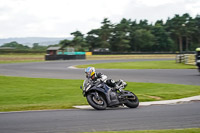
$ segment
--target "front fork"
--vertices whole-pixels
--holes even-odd
[[[94,94],[96,100],[101,100],[101,98],[99,96],[98,92],[95,91]]]

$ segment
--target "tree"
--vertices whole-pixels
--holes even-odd
[[[110,40],[111,48],[111,50],[119,52],[125,52],[130,51],[130,28],[131,20],[126,20],[125,18],[121,20],[119,24],[115,25],[115,28],[113,30],[112,36]]]
[[[185,13],[187,14],[182,14],[184,15],[180,16],[176,14],[172,19],[168,19],[166,23],[166,28],[168,32],[171,32],[171,35],[175,42],[178,42],[175,40],[179,40],[178,41],[179,52],[182,52],[183,50],[183,38],[185,35],[187,42],[188,40],[187,41],[188,37],[188,33],[190,28],[188,28],[188,24],[187,24],[190,19],[190,18],[189,14]]]
[[[194,19],[193,23],[194,21],[194,31],[192,35],[193,37],[194,46],[196,47],[200,47],[200,15],[197,15]]]
[[[79,31],[77,31],[70,34],[74,36],[73,40],[72,40],[70,45],[74,47],[76,51],[88,51],[88,46],[85,40],[84,35],[85,34],[83,34]]]
[[[170,37],[169,33],[165,30],[164,26],[163,21],[157,21],[155,24],[155,26],[153,26],[152,31],[151,29],[153,35],[155,36],[155,42],[153,46],[152,47],[152,51],[170,51],[174,50],[174,43],[172,39]]]
[[[90,50],[97,48],[110,48],[110,39],[112,32],[113,28],[113,24],[111,24],[110,19],[109,21],[106,17],[103,21],[102,23],[101,21],[102,26],[98,29],[94,29],[88,32],[86,38],[85,38]]]
[[[101,29],[94,29],[90,31],[87,33],[86,39],[85,37],[86,42],[88,45],[90,51],[91,51],[96,48],[100,48],[101,47],[101,43],[98,42],[102,42],[101,41],[99,37],[99,30]]]
[[[46,50],[47,48],[47,46],[42,46],[38,44],[40,43],[33,43],[33,45],[32,49],[35,50]]]
[[[30,49],[30,47],[26,46],[23,45],[18,43],[15,41],[12,42],[3,44],[1,47],[12,47],[12,48],[24,50],[25,49]]]
[[[61,48],[62,49],[68,46],[70,46],[71,42],[70,40],[66,39],[62,40],[61,40],[57,46],[60,46]]]
[[[101,24],[102,24],[101,29],[100,27],[99,32],[100,44],[101,48],[110,48],[110,44],[109,41],[113,27],[113,26],[109,20],[107,19],[109,18],[105,18]]]
[[[135,33],[132,38],[133,40],[132,47],[134,50],[135,51],[149,51],[153,50],[151,48],[155,43],[155,36],[149,31],[145,29],[141,29],[137,30],[133,33]]]

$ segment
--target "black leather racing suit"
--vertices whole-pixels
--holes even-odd
[[[93,81],[100,81],[105,82],[108,86],[113,87],[117,86],[116,85],[116,82],[115,81],[111,79],[107,79],[107,76],[101,73],[95,73],[95,79],[94,77]]]

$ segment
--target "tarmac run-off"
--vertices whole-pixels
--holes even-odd
[[[158,101],[146,102],[140,102],[139,106],[146,106],[155,105],[159,105],[174,104],[178,104],[187,102],[196,101],[200,101],[200,95],[197,95],[199,96],[195,96],[186,98],[171,100]],[[72,106],[78,109],[91,109],[92,107],[88,105],[83,105],[79,106]]]

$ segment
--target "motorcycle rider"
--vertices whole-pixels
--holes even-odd
[[[127,84],[121,80],[120,80],[117,82],[116,82],[112,79],[107,79],[107,76],[101,73],[97,73],[95,72],[95,68],[93,67],[88,67],[85,69],[86,77],[86,78],[91,79],[93,81],[100,81],[106,83],[106,84],[114,89],[118,89],[120,91],[124,91],[120,89],[119,85],[120,85],[122,82],[125,87]]]
[[[200,71],[200,48],[196,48],[196,54],[195,58],[196,66],[198,67],[199,73]]]

